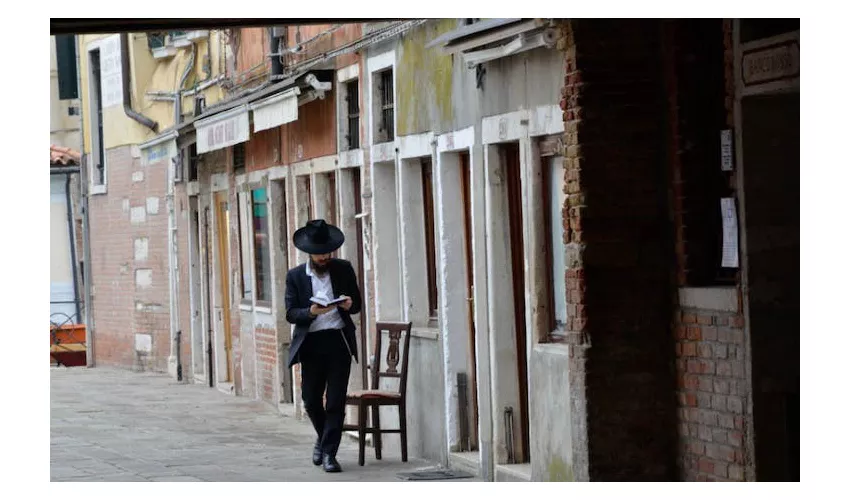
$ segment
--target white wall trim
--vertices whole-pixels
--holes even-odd
[[[562,113],[558,105],[547,105],[528,110],[521,110],[509,113],[485,117],[482,121],[482,144],[486,145],[507,142],[517,141],[523,138],[558,134],[564,132]]]
[[[268,172],[267,168],[262,170],[253,171],[247,173],[247,180],[249,184],[267,184]]]
[[[355,63],[344,68],[337,70],[337,80],[339,83],[343,83],[359,78],[359,63]]]
[[[217,174],[212,174],[210,180],[210,191],[212,192],[225,191],[229,189],[228,174],[224,173],[219,173]]]
[[[197,196],[200,192],[200,186],[198,181],[191,181],[187,183],[187,194],[190,196]]]
[[[351,150],[340,152],[338,156],[339,158],[339,168],[341,169],[358,167],[362,167],[364,163],[364,155],[362,149],[358,149],[354,150]]]
[[[535,137],[564,133],[563,113],[558,104],[536,107],[529,112],[529,137]]]
[[[370,159],[373,164],[378,163],[393,162],[397,159],[396,147],[396,143],[394,142],[388,142],[376,144],[371,146],[371,152]]]
[[[437,136],[437,153],[442,153],[456,151],[462,151],[467,150],[473,147],[475,143],[475,134],[474,125],[460,130],[448,132]]]
[[[239,187],[245,184],[247,180],[247,174],[241,174],[235,176],[235,186]]]
[[[404,136],[398,138],[399,147],[397,157],[400,159],[407,159],[423,157],[431,157],[433,152],[434,135],[432,131],[427,133]]]
[[[289,168],[288,166],[275,166],[268,169],[268,177],[270,181],[284,179],[288,176],[288,172]]]
[[[381,54],[367,58],[367,64],[368,72],[371,74],[389,67],[393,67],[395,60],[395,50],[390,50]]]
[[[292,164],[290,168],[295,176],[307,175],[317,173],[321,173],[330,172],[336,170],[338,163],[338,155],[335,154],[303,161]]]

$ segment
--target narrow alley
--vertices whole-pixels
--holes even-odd
[[[328,474],[310,463],[313,435],[308,423],[277,412],[267,404],[245,398],[234,398],[200,385],[178,383],[161,374],[110,369],[54,368],[51,372],[51,481],[188,481],[249,482],[330,481],[399,481],[397,474],[436,466],[413,457],[406,463],[401,462],[398,450],[385,449],[382,461],[377,461],[368,453],[365,467],[357,466],[357,447],[353,441],[344,438],[338,457],[343,469],[342,474]]]

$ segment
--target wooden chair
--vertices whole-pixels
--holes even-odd
[[[382,443],[381,434],[400,433],[402,462],[407,462],[406,389],[410,340],[412,323],[378,322],[376,326],[377,340],[375,362],[369,367],[371,374],[371,388],[348,393],[346,404],[358,407],[358,420],[357,425],[350,424],[344,425],[344,430],[357,430],[359,440],[359,465],[363,466],[365,462],[365,438],[367,433],[372,433],[376,459],[381,460]],[[381,429],[379,409],[382,406],[398,406],[400,429]],[[383,330],[389,332],[389,342],[386,358],[386,371],[381,371],[382,335]],[[379,389],[382,378],[395,378],[399,380],[398,390]],[[372,426],[367,428],[367,408],[371,408]],[[403,348],[400,353],[401,338],[403,337]],[[397,369],[401,360],[401,372]]]

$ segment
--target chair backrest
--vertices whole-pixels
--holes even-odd
[[[404,399],[406,392],[406,388],[409,352],[412,323],[392,322],[376,322],[376,349],[375,362],[372,367],[372,389],[380,389],[380,378],[399,378],[399,391]],[[389,339],[387,348],[386,359],[382,357],[382,344],[384,331],[388,332]],[[399,371],[399,361],[401,366]]]

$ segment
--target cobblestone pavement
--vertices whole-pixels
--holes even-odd
[[[267,404],[228,395],[202,385],[181,384],[164,375],[103,368],[51,368],[51,481],[400,481],[396,474],[434,467],[438,464],[411,457],[407,464],[400,461],[399,450],[384,449],[382,461],[374,460],[374,451],[368,447],[365,467],[357,466],[357,445],[345,436],[338,455],[344,472],[330,475],[312,464],[310,458],[315,435],[309,423],[281,413]]]

